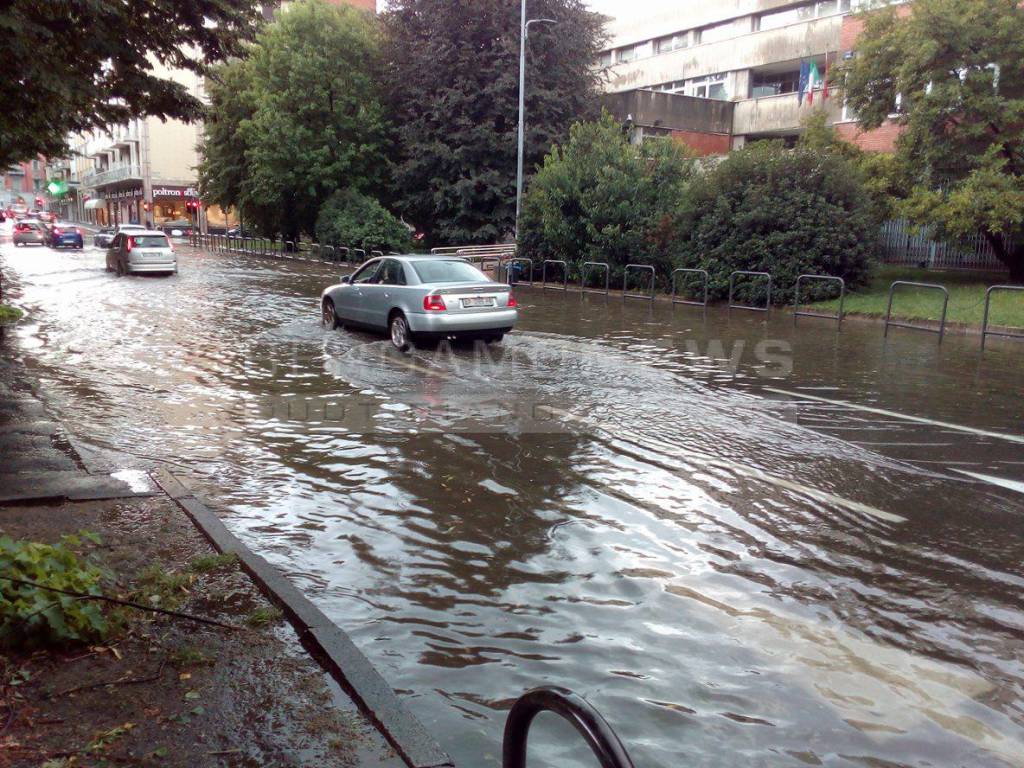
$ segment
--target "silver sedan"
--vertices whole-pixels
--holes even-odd
[[[322,321],[327,328],[350,326],[387,332],[396,348],[405,351],[412,344],[429,344],[448,337],[469,337],[497,343],[512,329],[517,319],[516,302],[509,285],[495,282],[465,260],[449,256],[394,255],[372,259],[362,265],[350,276],[343,277],[340,283],[326,288],[321,297]]]

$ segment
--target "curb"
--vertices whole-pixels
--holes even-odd
[[[282,574],[262,557],[254,553],[227,529],[219,517],[194,496],[174,475],[165,470],[156,470],[150,476],[181,509],[219,552],[236,554],[244,570],[270,600],[280,607],[298,635],[301,642],[321,666],[352,698],[360,709],[373,723],[410,768],[452,768],[454,764],[425,728],[406,707],[381,675],[345,632],[328,618]]]

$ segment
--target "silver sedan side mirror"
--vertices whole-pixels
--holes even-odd
[[[349,284],[351,281],[351,276],[349,275],[345,275],[340,278],[340,282],[343,284]]]

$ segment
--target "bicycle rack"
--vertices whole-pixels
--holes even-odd
[[[836,320],[837,328],[841,326],[845,294],[845,281],[842,277],[823,275],[802,274],[798,276],[795,287],[794,308],[794,325],[800,316]],[[825,313],[806,311],[800,311],[800,287],[803,279],[825,281],[837,281],[840,285],[840,291],[838,312],[834,315]]]
[[[357,248],[352,251],[353,255],[359,257],[358,263],[363,263],[366,259],[366,253],[365,249]]]
[[[1008,285],[994,285],[987,289],[984,309],[981,338],[981,349],[984,350],[987,336],[996,336],[1005,338],[1024,339],[1024,334],[998,331],[989,331],[988,326],[991,294],[996,291],[1007,291],[1024,292],[1024,286]]]
[[[563,283],[560,285],[556,284],[552,289],[557,290],[567,291],[568,287],[568,264],[563,260],[543,260],[542,265],[542,290],[550,289],[547,283],[547,267],[551,264],[558,264],[562,266],[563,272]]]
[[[554,686],[544,686],[532,689],[515,701],[507,717],[503,735],[502,754],[502,768],[526,768],[528,735],[530,727],[537,714],[544,711],[553,712],[569,722],[583,738],[599,762],[601,768],[634,768],[632,761],[613,729],[594,707],[581,696],[567,689]]]
[[[383,257],[385,254],[380,250],[371,250],[370,253],[371,258],[378,257]]]
[[[707,307],[708,303],[709,285],[709,275],[707,271],[703,269],[689,268],[676,268],[671,274],[672,291],[671,300],[673,305],[680,304]],[[681,274],[698,274],[703,276],[703,300],[699,302],[691,299],[677,299],[677,284],[676,275]]]
[[[332,263],[336,261],[336,252],[334,246],[327,245],[323,247],[324,252],[328,252],[326,260]]]
[[[728,307],[730,310],[734,308],[752,311],[768,312],[771,304],[771,299],[772,279],[770,274],[766,272],[752,271],[735,271],[730,274],[729,281]],[[733,303],[735,277],[739,275],[766,277],[768,281],[767,286],[766,303],[764,307],[757,307],[749,305],[742,305]]]
[[[633,298],[648,300],[653,302],[655,295],[655,271],[654,266],[637,264],[627,264],[624,268],[623,290],[622,299]],[[650,275],[650,289],[649,294],[631,294],[627,292],[628,280],[630,269],[638,271],[647,271]]]
[[[295,251],[295,245],[294,241],[284,241],[284,249],[286,253],[291,253]]]
[[[890,326],[930,332],[938,333],[940,344],[943,338],[949,298],[949,291],[943,285],[906,281],[895,281],[890,285],[888,304],[883,336],[887,337]],[[894,295],[896,287],[902,285],[942,291],[944,298],[942,312],[939,329],[935,329],[924,326],[898,322],[891,320],[891,313]]]
[[[608,263],[602,262],[585,262],[581,264],[580,285],[580,289],[581,293],[591,293],[609,295],[610,291],[610,268]],[[605,284],[603,290],[590,288],[586,288],[586,281],[587,273],[589,268],[603,268],[605,276]]]
[[[486,265],[490,262],[495,262],[495,276],[496,278],[500,277],[500,272],[503,260],[501,256],[489,256],[485,255],[481,259],[479,268],[482,272],[486,272]]]
[[[533,271],[534,267],[533,260],[527,257],[512,257],[506,261],[506,271],[507,269],[506,279],[509,284],[513,282],[512,277],[513,267],[516,262],[524,262],[528,263],[529,267],[527,274],[528,276],[528,284],[532,287],[534,283],[533,278]]]
[[[345,263],[349,263],[349,258],[350,248],[342,246],[338,246],[337,251],[341,258]]]

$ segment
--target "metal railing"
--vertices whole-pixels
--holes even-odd
[[[654,267],[649,265],[635,264],[628,264],[624,266],[623,277],[622,299],[632,298],[648,300],[653,302],[655,297],[655,288],[656,276]],[[628,282],[631,269],[635,272],[649,272],[650,276],[649,293],[645,294],[633,293],[628,293]]]
[[[709,275],[707,271],[703,269],[689,268],[676,268],[671,274],[671,301],[673,305],[680,304],[707,307],[709,298]],[[677,281],[676,276],[680,274],[697,274],[703,276],[703,298],[700,302],[690,299],[677,299]]]
[[[352,255],[357,258],[357,263],[361,263],[367,260],[366,255],[365,249],[359,248],[353,248],[352,251]]]
[[[997,291],[1024,292],[1024,286],[1014,285],[995,285],[989,287],[986,292],[981,335],[981,349],[984,350],[987,336],[993,336],[1016,339],[1024,339],[1024,334],[1001,331],[988,331],[990,312],[990,304],[992,294]]]
[[[837,327],[841,327],[843,315],[845,292],[845,281],[842,277],[823,275],[803,274],[798,277],[795,285],[794,308],[794,323],[798,322],[797,318],[801,316],[825,319],[834,319],[837,323]],[[801,281],[806,280],[837,281],[840,286],[839,303],[838,312],[834,315],[825,313],[800,310],[800,293]]]
[[[610,291],[610,267],[608,263],[604,262],[583,262],[580,271],[580,289],[581,293],[597,293],[609,295]],[[605,280],[603,290],[590,288],[586,288],[586,283],[587,273],[589,268],[603,268]]]
[[[533,286],[534,282],[533,278],[534,264],[532,258],[524,257],[512,257],[506,261],[506,280],[511,284],[513,280],[512,274],[514,265],[520,262],[525,262],[529,265],[527,274],[528,278],[528,285]]]
[[[385,254],[380,250],[371,250],[370,253],[371,258],[379,257],[383,257]]]
[[[581,696],[567,689],[553,686],[545,686],[530,690],[513,704],[505,724],[502,748],[502,768],[526,768],[529,729],[535,717],[545,711],[555,713],[570,723],[583,738],[597,759],[602,768],[634,768],[632,761],[613,729],[595,708]]]
[[[547,282],[547,271],[548,265],[557,264],[562,266],[563,274],[563,283],[555,285],[552,289],[559,289],[566,292],[568,288],[568,265],[566,261],[562,260],[544,260],[542,263],[542,278],[541,285],[542,289],[549,289]]]
[[[940,344],[943,338],[949,299],[949,292],[945,287],[937,284],[924,283],[909,281],[894,281],[890,286],[887,310],[883,336],[887,337],[890,326],[929,332],[938,333]],[[895,290],[897,286],[907,286],[941,291],[943,295],[943,306],[939,328],[937,329],[915,324],[892,321],[891,316]]]
[[[771,303],[772,277],[768,272],[750,271],[740,271],[731,272],[729,280],[728,309],[740,309],[754,311],[766,312],[770,309]],[[733,300],[734,296],[735,280],[736,276],[762,277],[767,278],[766,298],[765,307],[760,307],[743,304],[734,304]]]

